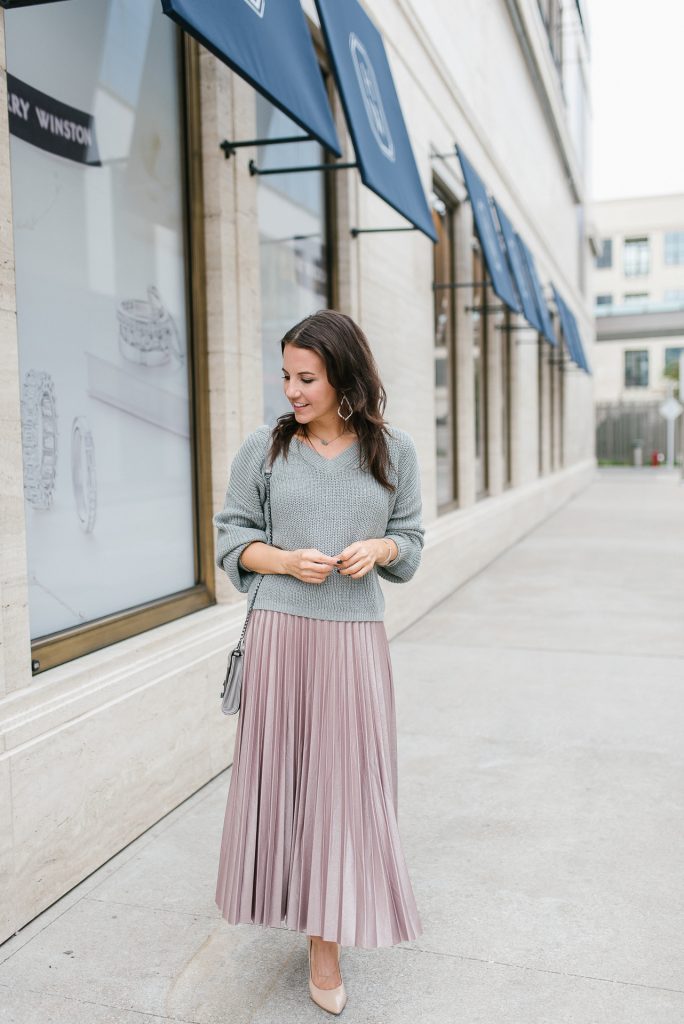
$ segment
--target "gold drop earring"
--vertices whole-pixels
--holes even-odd
[[[353,409],[346,395],[343,395],[343,398],[338,407],[338,414],[346,423],[353,413]],[[341,411],[342,405],[346,400],[349,410],[348,416],[344,416]]]

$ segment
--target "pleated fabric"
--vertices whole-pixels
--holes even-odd
[[[395,701],[389,644],[383,620],[332,621],[254,608],[246,630],[241,702],[219,859],[215,903],[230,924],[249,923],[292,929],[345,945],[372,948],[414,939],[423,932],[398,831],[398,793]]]

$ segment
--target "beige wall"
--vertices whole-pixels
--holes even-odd
[[[32,677],[28,623],[6,103],[0,95],[0,405],[2,420],[0,511],[0,667],[0,872],[3,893],[0,940],[13,932],[231,762],[235,723],[220,714],[218,696],[229,645],[236,640],[246,611],[243,600],[220,573],[215,606]],[[574,371],[565,375],[564,469],[538,477],[536,344],[533,331],[517,331],[513,363],[513,487],[475,503],[472,424],[473,398],[466,319],[459,343],[460,509],[437,517],[434,463],[432,244],[418,232],[350,238],[350,226],[394,226],[404,222],[362,185],[354,171],[337,174],[341,306],[361,321],[371,340],[388,394],[387,419],[412,433],[420,454],[426,533],[423,567],[414,580],[401,587],[384,584],[390,637],[426,611],[585,485],[593,471],[592,378]],[[366,6],[383,32],[425,190],[429,192],[433,167],[457,199],[465,195],[456,159],[431,161],[429,153],[450,151],[459,140],[536,255],[542,281],[552,277],[577,315],[591,364],[591,315],[581,293],[575,192],[584,188],[535,0],[411,4],[406,0],[375,0]],[[246,152],[226,163],[216,140],[253,136],[254,99],[251,89],[205,51],[201,57],[211,444],[213,506],[221,508],[231,459],[244,434],[262,422],[255,179],[248,174]],[[544,113],[518,32],[525,32],[548,103]],[[461,206],[458,244],[467,260],[469,206]],[[500,448],[495,407],[490,413],[493,451]]]
[[[595,361],[595,394],[596,402],[638,402],[662,400],[668,395],[668,381],[664,376],[666,348],[684,348],[684,336],[664,339],[634,339],[602,342],[596,346]],[[647,350],[649,354],[649,387],[624,387],[624,371],[625,351]]]
[[[684,308],[684,265],[666,265],[664,257],[665,235],[667,231],[684,231],[684,194],[629,198],[593,203],[592,216],[601,239],[612,239],[613,247],[612,267],[593,269],[593,293],[611,295],[615,306],[623,306],[624,296],[629,293],[648,293],[648,302],[643,311],[654,310],[650,323],[657,325],[658,309],[665,301],[667,291],[679,290],[683,296],[678,308]],[[594,358],[596,383],[596,402],[653,401],[664,398],[667,393],[667,382],[663,375],[666,348],[678,348],[684,346],[684,337],[680,323],[677,329],[666,336],[649,336],[602,340],[596,346]],[[650,241],[650,269],[646,275],[630,276],[624,275],[623,254],[624,239],[631,237],[648,237]],[[644,349],[649,352],[649,387],[624,387],[624,351]],[[610,329],[610,313],[597,318],[598,332]],[[635,306],[634,317],[638,319],[639,313]]]
[[[600,237],[613,239],[613,267],[594,269],[593,287],[595,294],[612,294],[615,305],[622,303],[625,293],[647,292],[652,302],[663,303],[666,290],[677,289],[684,293],[684,265],[676,266],[666,265],[664,261],[664,236],[667,231],[684,231],[684,194],[632,198],[598,202],[592,205],[592,214]],[[623,272],[623,238],[646,236],[650,238],[651,268],[647,275],[625,276]]]

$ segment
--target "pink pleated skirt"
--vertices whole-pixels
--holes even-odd
[[[423,932],[399,835],[396,722],[392,668],[388,640],[383,621],[328,621],[271,610],[253,609],[246,630],[241,702],[219,859],[215,903],[230,924],[250,923],[291,929],[349,946],[372,948],[414,939]]]

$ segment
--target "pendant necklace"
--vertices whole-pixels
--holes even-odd
[[[308,438],[309,431],[315,437],[320,440],[323,445],[326,446],[338,439],[346,432],[344,430],[336,437],[329,440],[322,439],[312,431],[307,428],[306,435]]]

